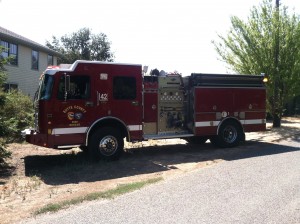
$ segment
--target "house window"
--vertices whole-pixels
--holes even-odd
[[[8,55],[9,49],[9,43],[5,41],[1,41],[2,50],[1,55],[3,58],[7,58],[9,54]]]
[[[52,55],[48,55],[47,62],[48,60],[47,64],[49,65],[53,65],[53,56]]]
[[[19,64],[18,63],[18,59],[17,55],[18,51],[18,46],[14,44],[10,44],[9,49],[9,56],[13,57],[12,58],[12,61],[11,59],[10,64],[15,65]]]
[[[113,95],[114,99],[121,100],[132,100],[136,98],[136,79],[133,77],[114,77],[113,82]]]
[[[3,88],[4,92],[9,92],[18,90],[18,84],[6,83],[4,83]]]
[[[17,65],[18,63],[18,46],[14,44],[5,41],[1,41],[1,46],[3,47],[1,55],[4,58],[11,57],[11,61],[10,59],[9,64],[13,65]]]
[[[38,68],[39,60],[39,53],[36,51],[32,50],[32,69],[37,70],[38,70],[39,66]]]

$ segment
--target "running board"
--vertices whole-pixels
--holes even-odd
[[[195,135],[193,134],[175,134],[171,133],[173,134],[168,134],[152,135],[145,135],[143,136],[145,140],[156,139],[162,139],[177,138],[182,138],[191,137]]]

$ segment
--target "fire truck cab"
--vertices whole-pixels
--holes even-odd
[[[50,148],[68,148],[79,146],[82,150],[87,150],[92,157],[113,160],[118,159],[123,151],[124,139],[131,142],[153,139],[183,138],[192,143],[204,143],[208,138],[214,144],[221,147],[232,147],[237,145],[245,139],[245,132],[266,130],[266,90],[263,80],[265,76],[249,75],[195,74],[183,77],[179,74],[162,74],[144,75],[141,65],[100,62],[94,61],[77,61],[73,64],[47,68],[41,77],[39,88],[34,99],[35,111],[35,126],[25,132],[27,142],[37,145]]]

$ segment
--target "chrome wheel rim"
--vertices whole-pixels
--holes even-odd
[[[102,138],[99,144],[99,149],[100,153],[106,156],[110,156],[114,154],[116,151],[118,147],[118,143],[117,139],[113,136],[110,136],[110,135]]]

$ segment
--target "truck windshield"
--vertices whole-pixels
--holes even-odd
[[[45,74],[42,79],[40,85],[40,99],[43,100],[49,100],[51,98],[52,90],[53,85],[54,77],[53,75]]]

